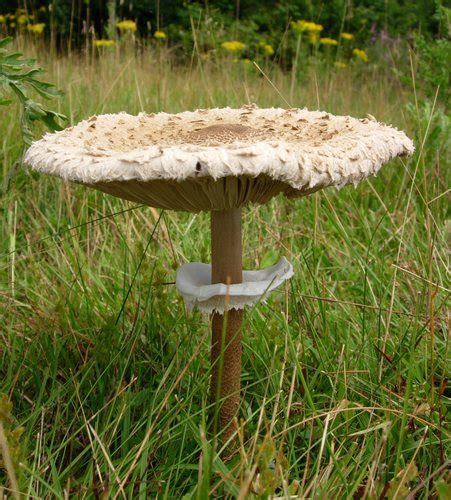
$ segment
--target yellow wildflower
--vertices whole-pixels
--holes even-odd
[[[340,61],[336,61],[334,64],[335,67],[340,68],[346,68],[347,66],[348,65]]]
[[[364,50],[356,48],[353,51],[353,55],[364,62],[368,62],[368,58],[367,54]]]
[[[310,32],[310,33],[314,32],[318,33],[322,31],[323,30],[323,26],[310,21],[300,20],[291,23],[293,29],[299,33],[306,32]]]
[[[15,22],[11,22],[9,26],[11,27],[9,28],[15,28],[16,27],[16,23]]]
[[[27,26],[27,30],[31,33],[36,34],[34,35],[39,35],[43,34],[45,26],[45,23],[37,23],[35,24],[30,24]]]
[[[114,40],[104,39],[98,39],[100,40],[95,40],[94,44],[95,46],[100,48],[103,47],[111,47],[115,45],[115,41]]]
[[[352,40],[354,37],[354,35],[350,33],[344,32],[342,32],[340,36],[345,40]]]
[[[116,25],[119,30],[119,31],[124,32],[131,31],[129,32],[134,32],[137,30],[137,26],[135,21],[131,20],[125,20],[118,22]]]
[[[0,15],[0,23],[4,23],[5,21],[5,17],[2,15]]]
[[[309,31],[318,32],[318,33],[322,31],[323,30],[323,26],[319,24],[314,23],[310,23],[313,25],[309,27]]]
[[[264,42],[260,42],[259,45],[259,46],[263,51],[265,54],[266,55],[270,56],[274,54],[274,50],[272,46],[273,45],[268,44]]]
[[[26,15],[24,14],[22,14],[18,16],[17,21],[19,25],[24,25],[26,24],[28,20]]]
[[[11,21],[14,20],[15,20],[16,16],[13,14],[9,14],[8,16]]]
[[[324,38],[320,38],[320,43],[324,45],[331,45],[335,46],[339,44],[338,43],[337,40],[331,38],[325,37]]]
[[[309,43],[313,44],[317,44],[319,40],[319,36],[318,32],[309,32],[308,35],[308,39]]]
[[[222,48],[223,48],[228,51],[233,52],[239,52],[245,49],[245,44],[239,41],[226,41],[221,44]]]
[[[154,33],[154,37],[157,39],[166,39],[167,37],[166,33],[158,30]]]
[[[46,12],[46,7],[45,6],[41,6],[39,9],[40,12]]]

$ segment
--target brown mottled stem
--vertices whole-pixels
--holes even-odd
[[[224,441],[235,431],[232,425],[233,419],[237,413],[240,400],[241,362],[242,347],[241,342],[242,310],[231,310],[224,314],[212,313],[212,329],[211,360],[212,366],[210,392],[211,401],[219,405],[219,428]],[[242,282],[242,254],[241,231],[241,209],[227,209],[229,210],[211,211],[212,283],[236,284]]]

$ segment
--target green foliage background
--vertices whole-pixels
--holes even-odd
[[[105,33],[108,20],[108,4],[115,4],[116,17],[137,20],[141,34],[158,27],[169,28],[174,41],[182,37],[185,30],[191,31],[191,22],[206,14],[211,16],[215,21],[225,26],[233,25],[238,18],[241,25],[250,27],[261,33],[282,34],[292,19],[311,19],[324,25],[330,33],[337,34],[344,28],[357,34],[360,38],[365,40],[382,31],[390,36],[405,35],[414,30],[433,36],[442,36],[444,28],[440,13],[444,5],[441,0],[326,0],[317,2],[312,0],[243,0],[239,1],[215,0],[200,2],[181,0],[171,1],[149,0],[54,0],[51,4],[51,12],[46,14],[39,13],[40,8],[48,6],[49,2],[38,0],[12,2],[8,0],[0,0],[0,14],[5,14],[19,8],[24,8],[29,12],[39,14],[40,20],[47,15],[59,35],[66,38],[71,33],[74,42],[80,42],[87,27],[93,25],[98,33]]]

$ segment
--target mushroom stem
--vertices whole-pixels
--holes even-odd
[[[212,314],[211,372],[210,391],[211,402],[215,403],[215,417],[219,411],[219,422],[223,440],[227,440],[234,431],[232,424],[233,419],[236,415],[240,400],[241,362],[242,345],[241,340],[241,330],[243,311],[233,309],[228,311],[224,315],[217,313]],[[211,212],[212,283],[218,283],[233,284],[242,282],[242,253],[241,230],[241,208],[231,209]]]

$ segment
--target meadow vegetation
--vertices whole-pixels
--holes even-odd
[[[16,489],[28,497],[232,498],[303,497],[326,498],[448,498],[449,490],[449,317],[448,246],[451,229],[449,217],[449,118],[446,113],[448,76],[443,66],[450,43],[445,39],[425,41],[419,34],[412,44],[384,39],[356,43],[337,34],[320,33],[338,44],[308,40],[315,31],[293,23],[288,27],[290,63],[276,42],[257,40],[251,53],[246,38],[219,40],[208,51],[198,42],[211,36],[210,25],[192,24],[190,48],[180,60],[179,49],[168,42],[167,34],[143,38],[124,27],[109,45],[89,40],[84,50],[59,50],[38,34],[24,31],[15,38],[15,46],[47,69],[45,77],[65,93],[50,104],[73,123],[97,113],[178,111],[208,107],[237,106],[254,102],[260,106],[305,107],[361,117],[369,114],[406,131],[416,144],[415,156],[390,162],[375,178],[341,190],[328,189],[300,200],[275,199],[265,206],[252,206],[243,211],[244,263],[249,270],[273,264],[282,254],[294,263],[295,276],[286,287],[246,313],[243,361],[243,399],[238,422],[239,448],[232,457],[208,439],[209,319],[197,312],[188,314],[173,284],[176,268],[187,261],[209,261],[209,215],[167,212],[135,205],[94,191],[31,172],[19,163],[23,147],[19,106],[0,107],[0,160],[2,185],[0,243],[0,454],[0,493]],[[236,41],[247,47],[222,45]],[[367,60],[352,52],[363,50]],[[37,126],[36,138],[45,130]]]

